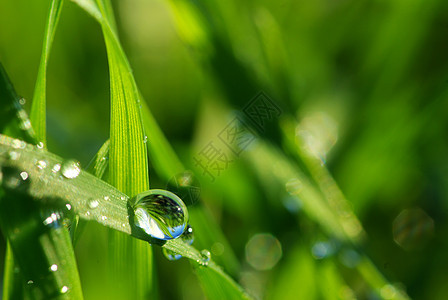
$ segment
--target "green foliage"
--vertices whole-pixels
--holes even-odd
[[[3,299],[49,298],[69,281],[70,289],[59,297],[98,299],[246,299],[442,299],[447,294],[443,234],[446,230],[447,166],[446,80],[448,67],[445,57],[447,41],[444,31],[448,8],[445,0],[380,1],[206,1],[175,0],[163,1],[111,1],[107,0],[35,1],[17,0],[0,3],[0,157],[0,218],[4,241],[0,239],[0,254],[4,252]],[[139,192],[152,188],[173,190],[168,182],[189,168],[193,172],[200,197],[187,208],[196,239],[191,246],[177,240],[150,246],[145,236],[131,230],[128,201]],[[68,203],[74,212],[70,230],[42,227],[39,212],[54,202]],[[235,116],[255,138],[236,155],[223,140],[233,135],[228,129]],[[92,162],[74,179],[54,178],[50,168],[65,161],[62,157]],[[280,110],[258,110],[264,125],[258,127],[248,113],[260,90]],[[222,169],[202,169],[199,160],[211,144],[217,147]],[[24,193],[8,188],[12,170],[26,171],[31,185]],[[178,262],[167,261],[160,252],[163,247],[185,257]],[[33,100],[30,106],[17,94],[3,69],[4,65],[20,95]],[[42,278],[42,284],[34,289],[24,284],[31,278]],[[47,277],[46,273],[53,262],[65,267]],[[205,263],[201,248],[211,251],[211,261]],[[47,162],[47,172],[40,172],[36,165],[40,161]],[[41,140],[49,151],[34,147]],[[20,155],[20,160],[11,160],[10,151]],[[99,201],[98,208],[92,210],[92,199]],[[32,112],[30,124],[26,111]]]

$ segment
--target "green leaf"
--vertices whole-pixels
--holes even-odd
[[[53,40],[63,5],[63,0],[52,0],[50,10],[45,29],[45,34],[41,58],[34,93],[30,116],[31,121],[34,126],[36,131],[37,139],[46,146],[46,83],[47,79],[46,72],[47,74],[48,61]]]
[[[61,224],[63,220],[57,220],[55,216],[59,216],[59,207],[53,206],[43,206],[27,191],[33,179],[25,177],[23,169],[14,166],[7,162],[1,164],[2,179],[2,189],[0,193],[0,222],[3,233],[8,240],[10,244],[24,280],[23,284],[27,283],[26,292],[32,299],[83,299],[74,253],[69,234],[66,227]],[[44,200],[53,204],[56,199],[51,197]],[[64,206],[63,201],[57,204]]]
[[[82,220],[95,221],[105,226],[140,239],[149,240],[147,236],[142,236],[132,230],[128,212],[128,202],[130,198],[125,194],[107,183],[87,172],[83,171],[74,179],[63,178],[58,174],[60,165],[64,162],[60,157],[31,145],[0,134],[0,157],[0,167],[7,165],[14,167],[27,173],[31,181],[28,191],[29,196],[38,201],[41,206],[49,205],[48,199],[58,199],[64,204],[69,204],[71,208]],[[182,255],[196,263],[201,259],[201,254],[195,248],[184,243],[179,238],[165,243],[163,247]],[[228,289],[233,289],[228,293],[238,294],[240,299],[244,299],[246,296],[238,285],[215,264],[211,259],[207,267],[214,270],[216,280],[220,281]],[[47,166],[43,171],[36,166],[36,161],[44,161]],[[16,153],[12,156],[18,159],[10,160],[11,152]],[[95,208],[92,208],[92,201],[96,201]],[[219,299],[218,295],[212,299]]]

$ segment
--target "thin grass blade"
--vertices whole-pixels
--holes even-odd
[[[62,9],[63,4],[63,0],[52,0],[50,7],[50,10],[45,29],[45,35],[44,39],[41,59],[37,78],[34,93],[30,116],[31,121],[35,128],[37,138],[46,148],[46,85],[47,79],[46,72],[47,74],[48,61],[53,40]]]

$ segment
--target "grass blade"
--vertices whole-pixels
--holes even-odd
[[[30,117],[32,123],[35,127],[37,138],[46,148],[46,76],[49,56],[53,40],[62,9],[63,0],[52,0],[50,10],[45,29],[45,35],[44,39],[41,59],[37,78],[34,93],[31,110]]]
[[[0,155],[0,166],[8,165],[25,171],[35,184],[30,185],[28,192],[32,198],[42,202],[41,205],[46,205],[46,199],[58,199],[65,204],[70,204],[71,208],[82,220],[95,221],[105,226],[140,239],[148,239],[148,237],[138,235],[133,231],[129,222],[128,205],[129,196],[87,172],[82,171],[75,179],[64,179],[54,172],[54,167],[64,162],[61,158],[49,152],[41,150],[34,146],[16,140],[0,134],[0,153],[5,153],[15,152],[18,159],[10,160],[7,155]],[[176,239],[165,242],[164,247],[179,254],[195,263],[199,262],[202,256],[195,248]],[[238,294],[240,299],[244,299],[246,296],[240,287],[211,260],[206,267],[214,270],[215,276],[223,285],[233,290],[232,294]],[[35,160],[46,162],[47,167],[44,172],[35,166]],[[96,208],[91,209],[91,200],[97,201]],[[213,298],[219,299],[217,295]]]
[[[88,7],[88,11],[101,25],[105,41],[108,58],[110,75],[111,103],[110,143],[109,164],[109,182],[124,193],[132,196],[149,189],[149,179],[146,146],[144,142],[145,136],[141,119],[141,113],[138,104],[140,100],[130,66],[119,42],[115,28],[112,7],[109,1],[100,1],[74,1],[84,8]],[[114,281],[123,283],[116,288],[122,297],[129,297],[140,299],[147,297],[152,288],[152,252],[148,244],[113,232],[110,236],[111,264],[113,271]]]

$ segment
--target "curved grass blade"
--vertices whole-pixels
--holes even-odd
[[[130,198],[122,192],[87,172],[83,171],[74,179],[68,179],[61,176],[58,170],[63,161],[60,157],[31,145],[0,134],[0,167],[7,165],[25,171],[32,180],[28,191],[29,195],[43,206],[48,205],[47,199],[58,199],[65,204],[69,204],[73,212],[84,220],[95,221],[105,226],[140,239],[148,239],[137,234],[133,231],[130,223],[127,204]],[[194,248],[176,239],[165,242],[164,247],[179,254],[196,264],[201,258],[201,254]],[[246,296],[240,287],[210,259],[207,267],[214,270],[224,285],[235,290],[233,293],[239,295],[239,299],[244,299]],[[44,161],[47,167],[43,170],[36,166],[36,161]],[[11,160],[11,155],[17,159]],[[92,201],[96,202],[94,207]]]
[[[32,123],[35,127],[37,138],[46,148],[46,76],[49,56],[53,40],[62,9],[63,0],[52,0],[50,10],[45,29],[45,35],[44,39],[41,59],[37,78],[34,93],[31,110],[30,117]]]
[[[101,25],[105,41],[108,58],[110,73],[111,105],[110,144],[109,163],[109,182],[114,186],[125,193],[132,196],[149,189],[149,179],[146,146],[144,142],[145,137],[141,119],[141,113],[138,104],[140,100],[130,66],[118,39],[115,28],[112,7],[109,1],[99,0],[95,2],[91,1],[75,1],[83,8],[88,7],[88,11]],[[152,276],[152,254],[151,249],[147,244],[137,240],[129,238],[119,233],[111,232],[110,237],[111,264],[113,271],[114,281],[123,283],[117,286],[117,291],[121,296],[139,299],[145,298],[153,291]]]

